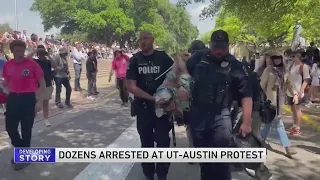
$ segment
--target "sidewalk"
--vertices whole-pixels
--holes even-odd
[[[297,137],[288,136],[292,144],[298,152],[292,159],[289,158],[284,155],[284,149],[279,145],[279,141],[277,139],[277,135],[274,131],[271,131],[268,141],[273,149],[268,151],[267,162],[266,164],[273,175],[272,180],[320,180],[320,134],[312,131],[312,129],[308,126],[303,126],[302,129],[305,136]],[[199,180],[200,175],[199,166],[197,165],[191,165],[184,163],[171,163],[168,179],[171,180],[179,179],[188,180]],[[177,147],[188,147],[188,145],[184,127],[176,127]],[[127,180],[132,180],[141,179],[143,176],[141,166],[140,164],[136,163],[131,170],[126,179]],[[248,176],[245,172],[241,171],[242,172],[233,172],[233,180],[250,180],[254,178]],[[291,122],[290,117],[286,116],[283,121],[287,124]]]
[[[71,102],[74,107],[79,106],[85,105],[87,104],[94,103],[94,101],[86,99],[87,91],[79,92],[77,92],[73,91],[71,95]],[[95,98],[99,99],[106,98],[106,96],[111,95],[118,92],[117,91],[113,85],[107,84],[102,84],[97,83],[98,89],[98,91],[101,93]],[[54,101],[55,97],[54,94],[51,101],[50,99],[49,106],[49,117],[56,116],[56,115],[67,111],[71,109],[64,107],[66,108],[61,109],[56,107],[55,103]],[[34,122],[38,122],[44,120],[42,111],[37,114],[37,115]],[[0,114],[0,129],[4,128],[5,123],[4,118],[5,118],[3,114]],[[66,89],[62,88],[61,97],[61,101],[64,102],[65,100],[65,90]]]
[[[140,143],[139,136],[136,130],[136,124],[135,119],[129,116],[130,112],[128,108],[121,107],[117,95],[99,99],[95,103],[91,103],[80,105],[69,111],[57,115],[50,118],[52,126],[46,129],[42,123],[35,123],[32,143],[34,147],[84,147],[99,148],[110,147],[129,148],[140,147]],[[17,172],[11,169],[9,163],[9,159],[12,155],[12,150],[9,141],[5,132],[0,133],[0,180],[21,180],[26,178],[40,180],[139,180],[143,178],[140,163],[71,163],[33,164],[21,171]],[[268,151],[267,161],[267,165],[273,175],[272,180],[320,180],[320,135],[312,130],[306,125],[301,127],[304,135],[297,137],[289,137],[293,146],[297,148],[298,154],[291,159],[283,155],[284,150],[280,146],[274,131],[271,132],[268,140],[273,149]],[[173,163],[170,168],[168,180],[200,180],[199,165],[191,165],[184,163]],[[184,127],[176,127],[177,147],[187,147],[187,140]],[[243,172],[233,172],[233,180],[251,180],[247,174]],[[286,124],[291,122],[290,117],[286,116],[284,120]]]
[[[110,144],[135,121],[129,117],[129,109],[121,106],[117,96],[115,98],[107,97],[96,102],[74,107],[74,108],[69,111],[59,114],[50,118],[52,126],[48,128],[45,128],[42,123],[35,123],[33,128],[32,147],[56,147],[83,148],[87,147],[94,148],[104,148]],[[0,132],[0,180],[21,180],[25,179],[38,180],[71,180],[79,174],[89,163],[60,163],[32,164],[25,169],[17,172],[13,170],[10,165],[10,159],[12,156],[12,149],[6,132]]]

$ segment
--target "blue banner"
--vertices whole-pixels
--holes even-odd
[[[14,162],[18,162],[16,163],[23,162],[28,162],[33,163],[31,162],[40,163],[56,162],[55,153],[55,148],[14,148]]]

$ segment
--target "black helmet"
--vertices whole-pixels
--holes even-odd
[[[191,44],[190,48],[189,48],[188,52],[193,54],[196,50],[197,51],[201,50],[206,49],[206,47],[204,43],[202,41],[198,40],[194,40]]]

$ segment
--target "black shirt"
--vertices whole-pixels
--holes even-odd
[[[231,73],[231,86],[229,89],[233,99],[238,101],[246,97],[252,97],[252,88],[251,81],[249,78],[248,72],[247,71],[241,62],[235,59],[235,57],[230,54],[229,54],[227,60],[228,58],[229,63],[231,63],[231,69],[229,73]],[[196,67],[200,62],[204,58],[209,58],[210,61],[214,61],[210,55],[209,51],[204,51],[202,52],[198,52],[192,55],[190,58],[187,62],[187,69],[191,76],[194,76],[194,71]]]
[[[52,85],[53,73],[52,69],[51,62],[45,58],[46,59],[34,59],[40,66],[42,69],[44,73],[44,78],[46,83],[46,87],[51,87]]]
[[[156,92],[156,90],[163,82],[166,76],[166,71],[173,65],[173,60],[163,51],[159,51],[155,50],[153,54],[146,56],[139,52],[133,55],[134,56],[129,59],[129,65],[127,71],[126,78],[129,80],[136,80],[137,82],[137,87],[138,87],[144,91],[152,95]],[[165,72],[165,74],[159,78],[158,77]]]
[[[94,65],[94,61],[96,64],[97,59],[96,61],[96,58],[91,58],[89,57],[86,62],[86,69],[88,73],[96,72],[96,69]]]

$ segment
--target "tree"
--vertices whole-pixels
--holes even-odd
[[[88,34],[84,33],[83,34],[77,33],[73,34],[58,34],[56,37],[59,39],[65,39],[67,40],[72,44],[78,41],[85,42],[89,41],[88,40]]]
[[[274,48],[281,46],[284,41],[289,39],[287,38],[292,35],[293,27],[298,20],[301,20],[305,31],[305,36],[310,39],[318,36],[318,29],[317,25],[319,20],[316,18],[319,14],[317,8],[320,4],[319,0],[271,0],[267,1],[263,0],[248,0],[244,1],[232,0],[212,0],[210,5],[208,7],[204,8],[200,17],[203,18],[208,18],[213,17],[220,13],[222,7],[229,13],[237,17],[241,22],[245,22],[244,26],[254,31],[254,34],[268,42],[269,45]],[[188,3],[199,2],[202,0],[181,0],[180,4],[184,5]]]
[[[198,36],[198,31],[196,27],[191,24],[189,16],[184,9],[176,7],[168,2],[170,0],[93,0],[89,1],[85,0],[60,0],[56,1],[42,0],[35,0],[31,8],[32,11],[38,11],[43,21],[44,29],[47,30],[53,27],[59,28],[62,27],[61,32],[66,34],[81,33],[79,34],[87,33],[89,40],[102,43],[107,43],[108,47],[115,41],[119,42],[122,48],[127,41],[130,44],[134,44],[140,31],[149,31],[154,34],[156,40],[156,44],[160,46],[165,50],[172,52],[186,47],[190,44],[191,40]]]
[[[5,24],[0,24],[0,34],[4,34],[7,30],[8,29],[12,29],[8,23],[3,23]]]

